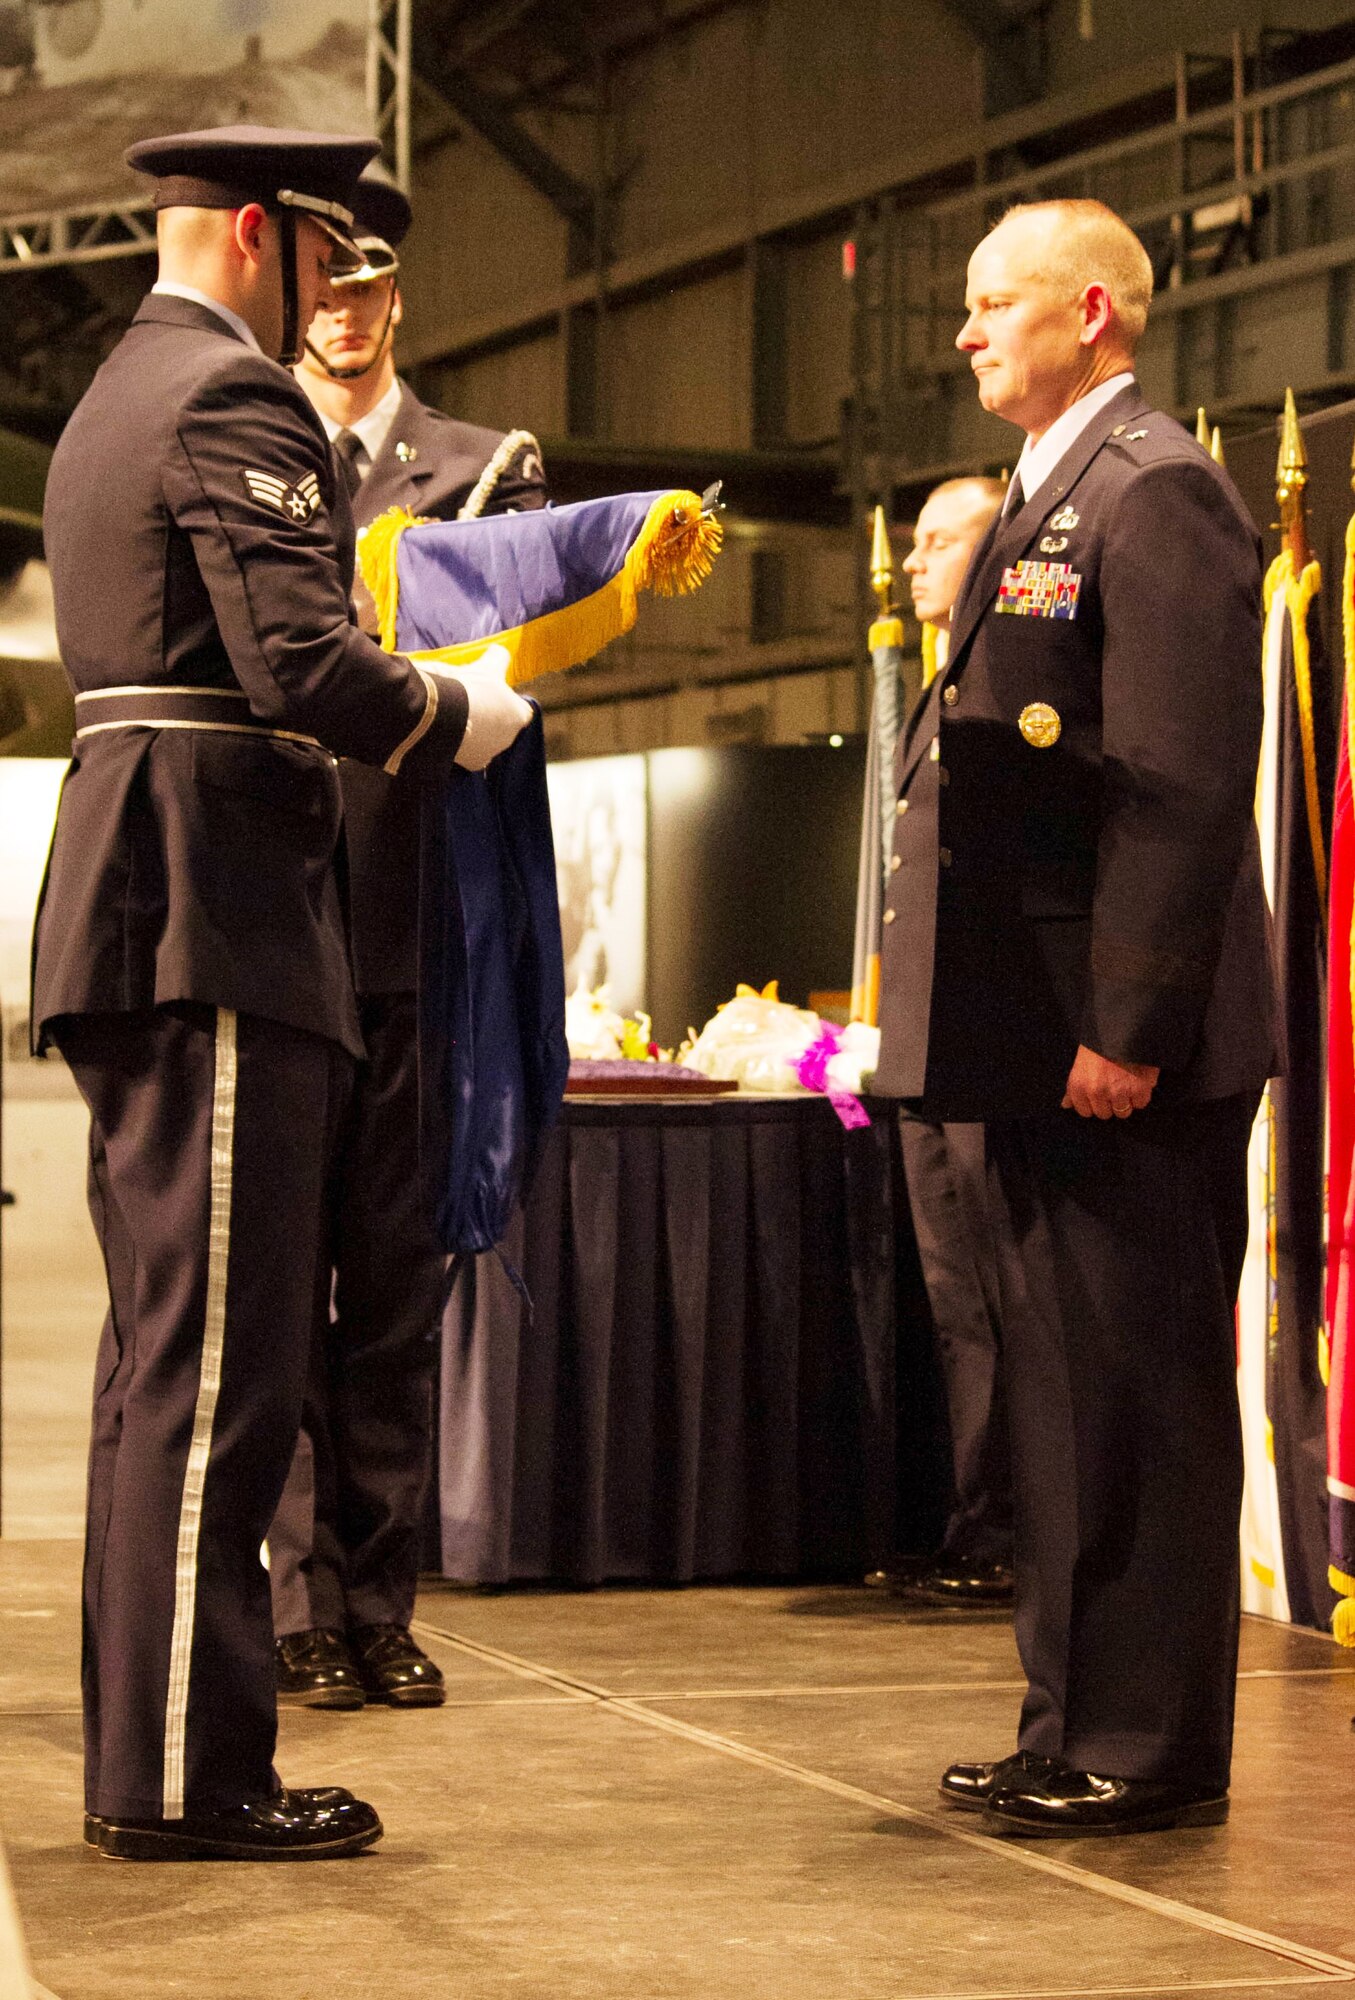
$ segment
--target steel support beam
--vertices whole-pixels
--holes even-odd
[[[409,192],[411,176],[411,144],[410,99],[412,34],[412,0],[369,0],[366,95],[371,128],[382,144],[382,156],[402,191]]]

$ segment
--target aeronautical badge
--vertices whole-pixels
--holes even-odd
[[[1043,749],[1051,747],[1057,743],[1061,734],[1061,719],[1057,711],[1048,704],[1037,702],[1028,705],[1023,709],[1018,719],[1018,727],[1024,739],[1034,748]]]
[[[1059,536],[1049,535],[1042,538],[1039,544],[1040,552],[1046,554],[1056,554],[1062,552],[1068,545],[1067,536]]]
[[[1071,505],[1067,505],[1050,518],[1049,524],[1052,529],[1058,531],[1070,530],[1076,528],[1079,524],[1080,517]]]
[[[1000,614],[1070,621],[1076,617],[1082,577],[1066,563],[1025,560],[1004,570],[994,609]]]
[[[276,510],[296,523],[307,523],[323,502],[317,478],[313,473],[307,473],[295,487],[275,475],[247,468],[243,474],[247,489],[253,499]]]

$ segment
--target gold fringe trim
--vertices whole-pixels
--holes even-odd
[[[1330,1587],[1340,1595],[1341,1600],[1335,1607],[1330,1620],[1333,1634],[1339,1644],[1346,1647],[1355,1647],[1355,1577],[1349,1576],[1333,1566],[1329,1568],[1328,1577]]]
[[[618,573],[592,595],[516,627],[448,647],[410,653],[409,658],[453,667],[474,664],[490,646],[503,646],[509,655],[507,682],[513,687],[584,662],[635,625],[640,590],[668,597],[691,593],[709,576],[723,540],[723,526],[716,516],[702,516],[700,498],[693,492],[677,491],[661,495],[653,504]],[[398,545],[406,528],[423,524],[402,509],[390,509],[368,528],[359,546],[363,577],[377,607],[383,648],[394,651],[398,600]]]
[[[397,506],[386,510],[360,534],[357,544],[357,555],[362,578],[375,603],[382,647],[389,652],[394,651],[398,596],[398,550],[400,539],[407,528],[424,524],[427,518],[416,516],[406,509]]]
[[[868,649],[872,652],[880,648],[891,647],[901,649],[904,642],[904,630],[902,620],[897,617],[886,617],[874,621],[869,628],[868,639]]]
[[[1308,611],[1321,585],[1321,568],[1315,560],[1306,565],[1300,577],[1295,577],[1291,552],[1287,548],[1271,564],[1264,583],[1264,608],[1268,617],[1275,594],[1283,590],[1292,633],[1295,679],[1300,725],[1307,820],[1315,874],[1320,898],[1325,907],[1327,892],[1327,860],[1323,835],[1315,751],[1310,652],[1307,622]]]

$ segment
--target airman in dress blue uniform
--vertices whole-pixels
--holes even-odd
[[[88,1841],[119,1858],[290,1858],[351,1853],[381,1836],[375,1811],[342,1790],[280,1791],[272,1766],[276,1721],[270,1592],[259,1554],[297,1438],[322,1262],[326,1183],[362,1040],[335,864],[341,821],[337,755],[434,778],[456,761],[481,765],[514,737],[531,712],[499,683],[434,674],[380,650],[350,616],[354,526],[321,423],[286,367],[334,269],[356,266],[350,196],[373,141],[244,127],[144,141],[127,158],[157,182],[160,279],[75,412],[52,458],[44,522],[62,656],[75,690],[77,729],[35,932],[34,1037],[65,1055],[91,1111],[90,1198],[111,1300],[98,1361],[89,1482],[84,1658]]]
[[[1098,203],[1056,202],[1013,211],[973,253],[961,349],[970,354],[984,405],[1028,433],[1007,507],[975,554],[952,617],[950,656],[899,748],[896,848],[883,930],[880,1087],[942,1118],[985,1120],[997,1236],[1016,1511],[1016,1632],[1029,1685],[1014,1757],[950,1767],[942,1795],[1016,1834],[1113,1833],[1219,1820],[1227,1814],[1236,1655],[1241,1447],[1235,1389],[1234,1306],[1247,1235],[1246,1146],[1258,1098],[1276,1060],[1274,983],[1253,805],[1261,726],[1259,540],[1233,485],[1184,430],[1145,402],[1130,365],[1151,297],[1151,267],[1131,231]]]
[[[444,1698],[442,1675],[410,1635],[430,1462],[432,1383],[447,1260],[430,1226],[420,1183],[416,990],[420,784],[346,759],[339,768],[347,841],[354,972],[366,1058],[358,1069],[331,1187],[333,1305],[326,1296],[297,1453],[269,1538],[280,1701],[351,1710],[369,1698],[402,1707],[438,1706]],[[425,518],[454,519],[542,506],[546,497],[538,442],[525,430],[504,434],[460,422],[424,405],[396,374],[391,345],[404,311],[398,286],[399,250],[411,221],[410,203],[374,166],[366,171],[353,198],[362,269],[334,282],[309,331],[297,378],[311,399],[343,469],[359,529],[395,504]]]

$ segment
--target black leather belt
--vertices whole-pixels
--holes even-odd
[[[184,729],[257,735],[323,749],[317,738],[305,733],[279,728],[256,717],[249,709],[247,694],[238,689],[159,686],[123,686],[80,693],[75,696],[76,740],[121,728]]]

